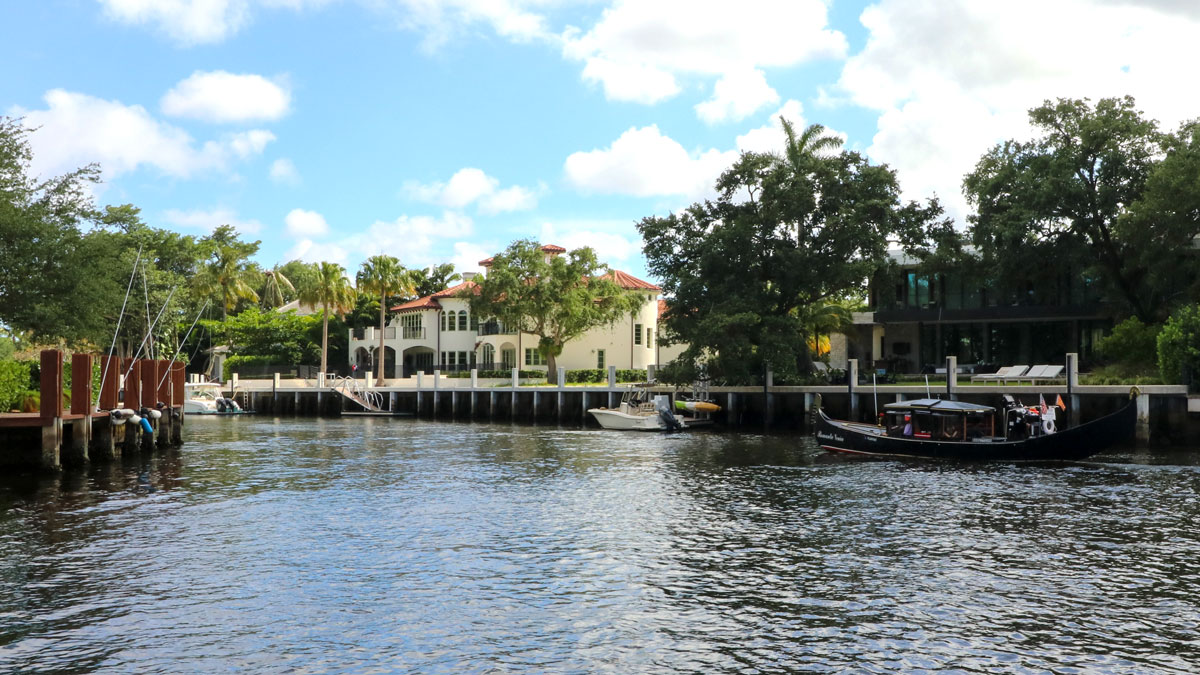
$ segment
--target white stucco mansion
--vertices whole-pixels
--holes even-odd
[[[545,364],[537,349],[538,338],[527,333],[517,333],[489,317],[478,317],[471,314],[468,301],[463,295],[476,288],[475,273],[464,273],[461,283],[433,294],[390,308],[393,314],[385,330],[386,378],[410,377],[416,372],[507,369],[516,368],[532,370],[545,369]],[[610,367],[640,369],[672,360],[682,348],[659,348],[656,339],[661,304],[659,287],[618,270],[612,270],[608,276],[628,292],[644,296],[645,301],[637,312],[612,324],[595,328],[565,345],[563,352],[557,359],[557,366],[567,369],[604,368]],[[374,364],[379,342],[378,327],[350,331],[349,351],[353,363],[364,369]],[[549,257],[566,251],[561,246],[545,245],[540,248]],[[487,270],[491,262],[490,258],[478,263]]]

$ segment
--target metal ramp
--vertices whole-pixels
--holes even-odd
[[[337,379],[332,389],[351,401],[357,404],[369,413],[388,414],[390,413],[382,408],[383,400],[381,393],[361,387],[357,379],[349,377],[342,377]]]

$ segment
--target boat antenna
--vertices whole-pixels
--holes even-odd
[[[143,247],[140,244],[133,266],[130,279],[128,283],[126,293],[114,332],[114,336],[108,353],[109,359],[106,359],[105,366],[102,370],[101,383],[103,383],[114,351],[122,320],[132,286],[133,281],[137,271],[137,267]],[[97,390],[97,396],[94,408],[98,411],[101,392]]]
[[[211,302],[211,298],[205,301],[205,303],[197,314],[191,326],[181,342],[178,345],[176,351],[169,360],[173,363],[179,354],[190,335],[197,324],[199,318]],[[158,384],[159,388],[169,373],[169,370],[164,373]]]
[[[929,378],[927,373],[925,376],[925,382],[927,398],[932,398],[931,396],[929,382]]]
[[[873,373],[872,378],[873,383],[874,405],[874,411],[877,424],[879,419],[878,399],[877,384],[877,373]]]

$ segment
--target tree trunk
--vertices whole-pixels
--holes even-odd
[[[377,374],[377,386],[381,387],[384,386],[385,341],[384,337],[385,323],[385,296],[381,293],[380,304],[379,346],[376,360]]]
[[[322,345],[321,368],[320,372],[325,373],[327,372],[327,355],[328,333],[328,310],[326,307],[323,311],[323,328]]]
[[[548,367],[547,376],[547,382],[551,385],[557,385],[557,373],[556,358],[552,352],[547,354],[546,359],[547,369]]]

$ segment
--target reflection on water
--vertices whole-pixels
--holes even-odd
[[[1199,668],[1200,472],[1194,453],[1150,456],[1129,450],[1086,464],[1031,466],[849,461],[827,456],[803,437],[705,433],[664,435],[379,419],[299,420],[237,418],[191,420],[182,451],[38,481],[0,481],[0,671],[138,672],[223,671],[513,671],[721,672],[957,670],[967,672],[1194,672]]]

